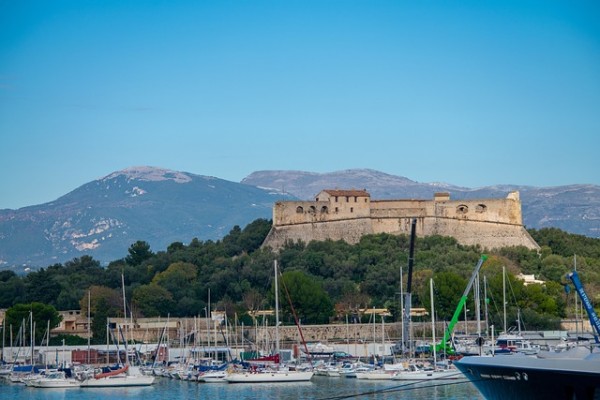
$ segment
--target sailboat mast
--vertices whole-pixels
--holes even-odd
[[[90,324],[91,318],[91,310],[90,312],[91,304],[91,292],[92,291],[88,290],[88,304],[87,327],[88,339],[87,343],[88,347],[87,358],[87,364],[91,364],[90,358],[91,354],[91,350],[90,346],[91,342],[91,322]]]
[[[11,350],[9,354],[11,354],[10,361],[12,363],[14,358],[13,347],[14,343],[13,342],[13,333],[12,324],[10,324],[10,333],[9,337]]]
[[[384,313],[382,312],[380,316],[381,316],[382,332],[382,356],[386,355],[385,354],[385,328]]]
[[[484,282],[484,298],[485,312],[486,336],[490,335],[489,334],[489,325],[488,306],[487,286],[487,279],[485,274],[483,278]]]
[[[481,335],[481,314],[480,291],[480,283],[479,272],[474,283],[475,299],[475,308],[477,324],[477,334],[479,338]]]
[[[46,354],[44,355],[46,368],[48,368],[48,359],[49,349],[50,331],[50,320],[48,320],[47,323],[47,332],[46,349]]]
[[[208,353],[209,357],[213,357],[211,350],[211,336],[210,332],[211,328],[210,324],[211,318],[211,297],[210,288],[208,288],[208,295],[207,316],[207,333]],[[215,348],[216,346],[216,338],[215,340]]]
[[[2,348],[0,354],[0,362],[4,362],[5,340],[6,322],[5,318],[4,320],[3,318],[2,327]]]
[[[373,322],[373,326],[372,324],[373,330],[373,355],[375,356],[377,355],[376,346],[376,318],[375,307],[373,306],[372,314]]]
[[[403,353],[410,353],[411,349],[411,345],[410,341],[411,337],[411,318],[410,314],[412,306],[411,289],[412,291],[412,276],[414,260],[414,245],[416,233],[416,219],[413,219],[411,225],[411,231],[409,249],[408,267],[407,284],[407,290],[405,295],[405,299],[403,321]]]
[[[33,367],[34,363],[34,330],[33,313],[34,312],[30,311],[30,323],[31,321],[30,328],[31,350],[31,364]]]
[[[504,333],[507,333],[507,326],[506,317],[507,319],[506,312],[506,279],[505,266],[503,266],[503,327]]]
[[[349,321],[348,314],[347,312],[345,316],[346,330],[346,342],[347,346],[346,351],[349,355],[350,354],[349,335]]]
[[[275,278],[274,282],[275,286],[275,314],[276,320],[275,322],[276,326],[275,330],[276,350],[276,354],[280,359],[280,349],[279,326],[279,308],[278,285],[278,277],[277,260],[274,260],[274,268]]]
[[[126,305],[125,287],[124,280],[124,275],[122,272],[122,290],[123,302],[124,320],[125,334],[123,339],[124,343],[125,353],[125,364],[129,366],[129,359],[127,343],[128,337],[128,333]]]
[[[403,270],[401,266],[400,269],[400,304],[401,322],[401,326],[404,327],[404,303],[403,282]],[[405,342],[404,333],[404,329],[402,329],[401,332],[401,342],[403,346]]]
[[[433,279],[431,278],[430,278],[430,290],[431,312],[432,334],[433,352],[434,368],[435,370],[436,364],[436,349],[435,342],[436,344],[435,325],[435,321],[434,300]]]

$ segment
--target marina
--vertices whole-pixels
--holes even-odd
[[[214,384],[207,384],[163,378],[158,378],[152,386],[144,387],[43,389],[28,387],[21,384],[12,384],[0,379],[0,398],[7,399],[93,400],[112,397],[122,399],[142,397],[146,400],[215,398],[221,400],[237,399],[235,400],[252,399],[260,400],[281,399],[389,399],[398,398],[418,400],[432,399],[445,400],[479,400],[483,398],[470,382],[435,382],[417,383],[413,382],[375,381],[341,378],[331,378],[316,376],[307,382],[296,382],[272,384],[266,383],[258,383],[241,385],[224,383]]]

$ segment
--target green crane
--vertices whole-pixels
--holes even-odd
[[[461,298],[459,302],[452,318],[448,326],[440,343],[435,344],[435,349],[438,354],[441,353],[452,354],[455,352],[449,343],[452,333],[462,311],[468,298],[468,295],[479,272],[484,262],[487,258],[487,255],[482,255],[478,262]]]

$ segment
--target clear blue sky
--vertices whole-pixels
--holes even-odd
[[[148,165],[239,181],[253,171],[267,169],[329,172],[352,168],[370,168],[424,182],[442,181],[471,188],[504,183],[544,186],[584,183],[600,184],[600,1],[375,1],[310,1],[122,1],[0,0],[0,208],[17,208],[51,201],[90,181],[126,167]]]

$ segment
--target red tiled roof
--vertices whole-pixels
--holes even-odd
[[[322,191],[325,192],[332,196],[347,196],[366,197],[370,197],[370,194],[365,190],[338,190],[326,189]]]

